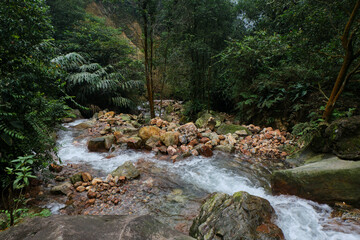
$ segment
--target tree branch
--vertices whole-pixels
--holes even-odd
[[[360,6],[360,0],[358,0],[355,5],[348,21],[346,25],[344,30],[343,35],[341,38],[342,44],[346,50],[349,44],[349,34],[351,27],[351,26],[354,21],[356,16],[356,12],[357,12]]]

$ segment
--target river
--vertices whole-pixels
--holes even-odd
[[[270,191],[269,180],[269,172],[265,169],[255,169],[252,165],[242,161],[240,157],[235,155],[215,154],[212,158],[193,157],[174,163],[159,160],[151,153],[129,150],[120,150],[115,152],[116,156],[110,159],[106,158],[107,153],[98,153],[88,152],[86,145],[87,138],[78,139],[79,132],[71,127],[84,120],[79,120],[72,123],[63,125],[68,131],[60,130],[58,140],[59,150],[58,154],[63,163],[89,164],[92,168],[102,171],[105,175],[126,161],[136,162],[139,160],[150,163],[151,169],[158,169],[152,173],[154,178],[161,178],[168,183],[167,189],[157,195],[157,201],[150,202],[148,212],[157,209],[156,213],[162,221],[171,221],[188,211],[194,213],[194,209],[199,208],[199,199],[203,199],[208,193],[221,192],[232,194],[238,191],[245,191],[251,194],[267,199],[276,211],[277,217],[275,222],[282,230],[287,240],[298,240],[326,240],[330,239],[337,240],[360,240],[360,226],[329,217],[332,211],[328,205],[320,204],[293,196],[273,196]],[[168,201],[170,190],[176,191],[173,195],[174,201]]]

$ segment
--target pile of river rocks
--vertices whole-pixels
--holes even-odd
[[[119,146],[126,146],[127,148],[138,149],[144,148],[169,157],[173,161],[193,155],[194,156],[201,155],[207,157],[211,157],[214,150],[230,153],[238,153],[268,159],[284,159],[288,154],[283,150],[285,145],[295,145],[296,143],[290,133],[269,127],[263,129],[258,126],[250,125],[238,125],[222,122],[221,118],[207,113],[200,117],[195,123],[191,122],[181,125],[177,121],[169,122],[158,117],[150,120],[149,124],[144,125],[141,116],[125,114],[120,114],[116,115],[115,112],[99,112],[96,119],[79,124],[76,128],[87,128],[89,135],[94,136],[88,143],[88,149],[91,151],[106,152]]]
[[[71,180],[51,188],[51,193],[67,195],[68,199],[65,205],[73,205],[81,209],[86,208],[92,205],[97,201],[98,204],[103,203],[113,205],[117,205],[121,200],[121,195],[126,194],[127,188],[124,184],[127,180],[131,180],[139,177],[140,173],[138,169],[129,161],[123,164],[109,174],[105,179],[99,178],[95,178],[88,172],[78,172],[67,179]]]

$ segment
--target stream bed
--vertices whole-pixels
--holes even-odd
[[[256,168],[247,162],[242,160],[240,156],[217,153],[211,158],[197,157],[192,157],[174,163],[158,159],[153,153],[122,149],[117,150],[112,153],[113,157],[107,159],[108,153],[100,153],[88,152],[86,144],[87,138],[79,137],[80,132],[72,127],[84,120],[79,120],[63,126],[68,130],[60,130],[58,140],[59,150],[58,154],[63,164],[75,164],[86,165],[98,171],[99,177],[104,177],[123,163],[127,161],[133,161],[141,171],[141,176],[139,180],[134,180],[133,187],[137,184],[141,186],[139,192],[131,196],[131,200],[135,203],[132,207],[119,206],[106,208],[104,206],[98,214],[151,214],[155,216],[161,221],[181,230],[187,231],[193,219],[197,214],[203,200],[209,193],[220,192],[232,194],[238,191],[245,191],[253,195],[267,199],[276,211],[277,217],[275,222],[282,230],[286,239],[299,239],[303,240],[314,239],[323,240],[334,239],[345,240],[360,239],[360,226],[352,223],[344,222],[343,220],[330,217],[332,210],[328,205],[320,204],[293,196],[275,196],[271,195],[269,180],[270,171],[265,168]],[[86,214],[95,214],[96,209],[90,209]]]

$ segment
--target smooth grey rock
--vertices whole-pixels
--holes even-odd
[[[120,216],[116,215],[110,216],[70,216],[60,215],[44,218],[38,217],[32,218],[5,231],[0,233],[0,239],[13,240],[18,240],[22,239],[31,240],[88,240],[172,240],[191,240],[192,238],[172,229],[161,223],[154,218],[148,215],[140,216]]]
[[[322,154],[318,157],[313,157],[306,162],[314,162],[303,166],[291,169],[276,171],[273,173],[271,181],[273,193],[278,194],[287,194],[296,195],[308,199],[323,203],[333,204],[337,202],[346,202],[344,203],[360,206],[360,161],[350,161],[342,160],[337,157],[333,157],[323,160],[322,159]]]

